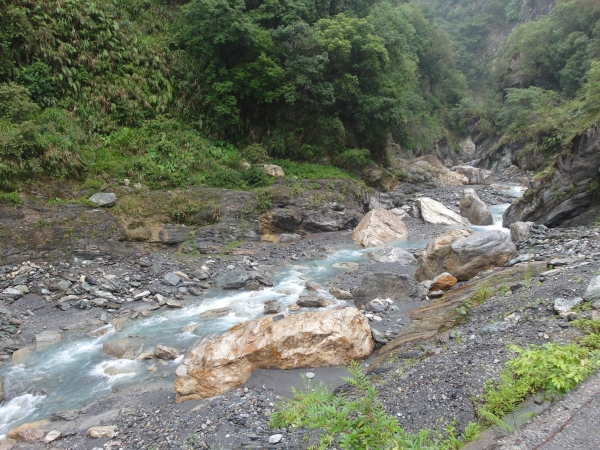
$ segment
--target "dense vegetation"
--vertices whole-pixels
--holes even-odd
[[[523,154],[539,151],[543,155],[534,162],[538,164],[560,150],[599,118],[598,88],[600,79],[600,3],[594,0],[488,0],[479,2],[455,0],[424,0],[435,9],[439,23],[451,33],[459,56],[459,67],[465,74],[471,91],[454,111],[463,125],[463,133],[470,132],[481,135],[498,135],[497,145],[514,142],[523,144]],[[555,3],[549,15],[542,14]],[[508,35],[503,41],[497,37]]]
[[[119,178],[127,176],[158,186],[194,182],[223,187],[248,187],[264,184],[264,177],[243,174],[242,159],[263,163],[270,157],[316,162],[328,161],[349,169],[373,159],[385,162],[390,140],[412,148],[425,147],[446,134],[450,107],[460,99],[466,83],[458,70],[448,37],[416,3],[409,1],[304,1],[289,3],[275,1],[195,0],[183,5],[159,0],[99,0],[91,3],[78,0],[0,0],[0,86],[5,106],[0,113],[0,181],[2,189],[16,189],[36,175],[55,178],[101,176]]]

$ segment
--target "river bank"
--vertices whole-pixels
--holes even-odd
[[[597,249],[589,241],[589,233],[598,233],[596,229],[542,232],[545,241],[531,259],[543,262],[559,256],[576,256],[562,271],[540,284],[533,283],[513,289],[513,281],[531,277],[533,262],[515,267],[508,277],[484,281],[494,286],[495,295],[482,306],[472,310],[469,322],[458,326],[452,333],[442,333],[434,338],[404,345],[400,351],[367,361],[388,411],[398,417],[402,426],[410,430],[428,427],[439,429],[454,420],[459,429],[475,418],[474,402],[486,379],[495,375],[507,357],[506,344],[513,341],[520,345],[566,339],[577,333],[548,309],[561,286],[574,277],[584,280],[597,271]],[[180,448],[183,442],[194,443],[191,448],[270,448],[306,448],[313,434],[303,430],[269,430],[268,414],[281,395],[289,395],[289,384],[301,385],[299,374],[309,371],[301,369],[282,377],[269,371],[256,373],[244,387],[219,397],[200,402],[173,403],[172,377],[176,363],[158,363],[152,379],[142,378],[131,384],[107,383],[109,396],[82,406],[74,406],[78,417],[73,421],[52,422],[53,427],[63,431],[63,439],[50,444],[48,448],[94,448],[104,444],[103,440],[86,440],[83,436],[88,426],[104,424],[116,425],[119,434],[108,444],[117,448]],[[305,265],[298,260],[308,258],[307,270],[316,282],[333,278],[330,284],[350,286],[343,266],[323,276],[321,263],[335,254],[334,249],[350,245],[348,232],[313,236],[291,244],[248,244],[245,254],[198,259],[182,259],[158,253],[132,259],[84,260],[47,269],[75,278],[115,275],[145,286],[173,272],[194,273],[194,269],[210,266],[210,280],[223,271],[232,271],[241,266],[256,269],[260,277],[274,276],[282,265]],[[23,301],[24,296],[8,306],[13,314],[27,318],[19,326],[21,333],[4,347],[9,350],[23,344],[40,331],[57,328],[69,334],[84,334],[122,317],[132,322],[152,320],[155,314],[144,300],[123,303],[128,307],[117,310],[68,308],[64,311],[59,307],[37,309]],[[211,302],[210,285],[201,296],[204,307],[194,309],[187,304],[191,288],[201,289],[207,280],[192,280],[186,287],[159,285],[184,307],[166,313],[179,315],[188,308],[194,314],[222,305]],[[417,255],[428,240],[447,231],[449,227],[424,224],[417,219],[408,219],[410,249]],[[382,270],[355,249],[329,261],[331,266],[344,261],[355,264],[351,277]],[[321,369],[309,370],[316,375],[314,381],[339,383],[340,369]],[[478,189],[481,197],[491,203],[507,201],[506,194],[485,188]],[[490,321],[503,323],[505,318],[524,310],[527,316],[509,325],[489,329]],[[449,207],[459,191],[458,187],[431,193],[443,198]],[[238,293],[235,304],[247,307],[252,295],[263,291],[247,291],[240,297]],[[244,317],[262,313],[262,296]],[[419,321],[419,304],[409,312],[409,320]],[[280,444],[267,444],[272,434],[283,434]],[[303,288],[302,276],[295,275],[296,296]],[[458,286],[469,288],[494,272]],[[69,385],[61,397],[67,397],[75,391]],[[563,293],[567,297],[581,295],[577,290]],[[126,370],[116,376],[125,379],[131,374]],[[523,247],[521,254],[531,256],[531,249]],[[26,391],[35,394],[35,382]],[[382,321],[385,325],[391,319],[384,316]],[[583,280],[577,288],[586,289]],[[135,326],[127,333],[137,334]],[[180,291],[181,287],[187,288],[187,295]],[[91,377],[88,384],[99,380]],[[416,268],[408,266],[408,274]]]

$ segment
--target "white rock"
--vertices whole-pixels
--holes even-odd
[[[445,207],[443,204],[428,197],[422,197],[416,200],[416,204],[420,211],[423,219],[426,223],[446,225],[466,225],[469,223],[458,214]]]

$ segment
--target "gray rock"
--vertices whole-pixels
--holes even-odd
[[[144,290],[146,291],[139,292],[135,294],[134,293],[133,299],[137,301],[147,297],[152,294],[151,293],[149,290]]]
[[[20,298],[24,295],[21,291],[17,289],[12,287],[8,287],[1,292],[1,296],[7,298],[9,298],[15,300]]]
[[[442,290],[436,290],[438,291],[433,291],[429,292],[428,296],[431,298],[438,298],[443,296],[444,295],[444,291]]]
[[[188,289],[189,294],[193,296],[199,296],[202,294],[202,290],[200,288],[193,286],[189,286]]]
[[[167,273],[164,278],[169,284],[173,286],[177,286],[181,281],[181,278],[177,275],[175,273],[169,272],[171,273]]]
[[[0,376],[0,404],[4,401],[6,397],[5,393],[4,382],[4,378],[1,374]]]
[[[595,276],[597,277],[592,278],[589,283],[583,296],[586,301],[592,302],[596,302],[600,300],[600,276]]]
[[[281,312],[281,306],[277,300],[268,300],[264,302],[264,314],[275,314]]]
[[[330,287],[329,291],[336,299],[345,300],[349,300],[353,298],[352,293],[349,291],[345,290],[335,287]]]
[[[282,435],[280,434],[274,434],[269,437],[268,442],[271,444],[275,444],[279,443],[282,439]]]
[[[474,225],[493,225],[493,217],[487,205],[479,198],[474,188],[467,188],[462,191],[460,205],[459,203],[460,214],[465,217]]]
[[[402,301],[421,300],[427,294],[427,290],[419,283],[407,275],[403,274],[399,275],[391,273],[371,273],[364,276],[359,287],[352,291],[355,305],[358,307],[364,306],[368,302],[375,298],[389,298],[395,301]]]
[[[385,301],[377,298],[370,301],[365,305],[365,310],[375,312],[385,312],[388,308],[389,304]]]
[[[70,421],[74,420],[78,418],[79,414],[77,411],[73,410],[65,409],[67,410],[60,410],[53,413],[52,412],[52,417],[59,420]]]
[[[518,221],[510,224],[510,234],[512,242],[525,242],[530,237],[531,233],[531,225],[533,225],[533,222],[526,222]]]
[[[505,264],[517,255],[517,249],[507,234],[500,231],[484,231],[456,241],[449,245],[441,246],[421,259],[415,278],[420,281],[434,278],[441,273],[448,272],[460,281],[465,281],[472,278],[482,271]]]
[[[308,281],[305,283],[305,287],[307,291],[315,291],[322,290],[325,288],[319,284],[314,282]]]
[[[236,289],[240,289],[246,286],[251,280],[251,278],[246,270],[242,269],[235,269],[218,276],[214,278],[214,283],[223,289],[229,290]]]
[[[368,255],[373,261],[380,262],[396,262],[400,265],[412,265],[417,263],[417,261],[413,254],[403,249],[399,248],[389,248],[390,247],[368,254]]]
[[[37,349],[42,348],[46,346],[61,341],[61,334],[58,332],[49,331],[45,331],[34,335],[32,341]]]
[[[205,311],[200,314],[201,319],[202,318],[216,318],[226,316],[230,313],[230,308],[225,307],[223,308],[218,308],[210,310]]]
[[[89,201],[99,206],[104,207],[109,207],[114,206],[115,202],[116,202],[117,198],[116,194],[112,193],[97,193],[92,195],[89,199]]]
[[[574,298],[567,299],[563,298],[556,298],[554,301],[554,310],[558,313],[565,313],[570,311],[574,307],[582,302],[584,298],[578,297]]]
[[[371,331],[372,336],[374,341],[380,344],[385,344],[389,341],[388,340],[382,333],[374,328],[372,328]]]
[[[553,266],[556,267],[572,264],[576,261],[572,258],[554,258],[549,261],[548,260],[548,264]]]
[[[104,343],[103,348],[103,352],[120,359],[136,359],[141,352],[143,344],[140,341],[129,338],[124,338]]]
[[[494,173],[489,170],[477,168],[469,166],[457,166],[452,168],[454,171],[463,175],[468,179],[468,184],[485,185],[491,185],[494,181]]]
[[[284,233],[280,235],[280,238],[279,242],[282,243],[286,243],[298,241],[300,238],[301,240],[301,235],[294,233]]]
[[[172,245],[181,243],[186,241],[191,231],[187,228],[183,226],[176,227],[174,226],[172,227],[166,227],[160,230],[158,234],[161,243],[168,245]]]
[[[184,305],[180,302],[176,300],[174,300],[170,299],[172,300],[167,300],[165,304],[166,304],[167,307],[174,308],[182,308],[183,306]]]
[[[300,296],[296,303],[299,307],[314,307],[319,308],[324,307],[332,305],[327,299],[309,296]]]

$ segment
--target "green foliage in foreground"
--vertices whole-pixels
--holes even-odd
[[[484,406],[479,410],[483,423],[492,424],[491,418],[502,418],[522,403],[527,395],[541,391],[545,391],[561,394],[573,388],[593,372],[600,364],[600,352],[577,344],[564,344],[550,343],[543,346],[532,345],[527,348],[522,348],[512,344],[508,348],[519,355],[506,363],[506,369],[502,371],[498,382],[494,383],[490,381],[486,384],[484,392]]]
[[[321,384],[310,386],[303,392],[295,389],[293,398],[278,406],[277,411],[272,414],[270,424],[273,428],[296,427],[305,427],[311,429],[321,428],[323,432],[320,437],[319,444],[315,449],[327,449],[334,445],[342,449],[387,449],[391,450],[444,449],[456,449],[476,438],[480,431],[479,427],[473,423],[468,426],[462,439],[456,437],[453,426],[446,428],[447,436],[443,438],[426,429],[414,434],[407,432],[401,428],[396,419],[386,413],[375,389],[361,371],[357,363],[353,362],[349,367],[350,377],[343,379],[359,392],[359,397],[353,400],[343,395],[336,395]]]

